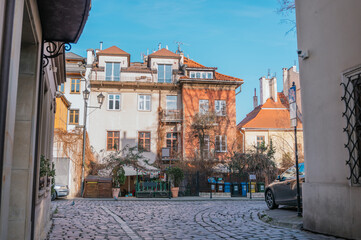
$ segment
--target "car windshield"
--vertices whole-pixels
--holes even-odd
[[[282,172],[281,179],[284,180],[294,178],[296,177],[296,166],[292,166],[283,173]],[[304,175],[304,163],[300,163],[299,166],[299,175]]]

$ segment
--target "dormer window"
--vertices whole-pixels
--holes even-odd
[[[105,73],[106,77],[105,80],[108,81],[120,81],[120,63],[118,62],[107,62],[106,64]]]
[[[171,83],[172,81],[172,65],[168,64],[158,64],[158,82],[165,83]]]
[[[199,72],[191,71],[190,74],[190,78],[205,79],[212,79],[213,77],[213,73],[211,72]]]

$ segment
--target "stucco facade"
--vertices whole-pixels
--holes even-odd
[[[304,52],[308,51],[309,58],[300,58],[300,77],[302,100],[304,131],[306,181],[303,185],[303,204],[304,228],[318,232],[336,235],[348,238],[361,239],[361,187],[351,183],[354,177],[349,180],[351,169],[345,162],[350,159],[350,155],[345,146],[348,142],[347,134],[343,131],[347,125],[347,121],[343,114],[345,110],[345,103],[341,98],[344,94],[343,86],[339,85],[348,78],[342,75],[348,73],[352,75],[348,70],[361,65],[361,32],[358,24],[361,20],[359,12],[361,8],[361,2],[357,0],[342,1],[312,0],[296,0],[296,11],[298,43],[298,49]],[[350,119],[354,121],[354,117]]]

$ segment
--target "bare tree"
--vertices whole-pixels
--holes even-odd
[[[296,21],[292,18],[294,18],[295,10],[295,0],[278,0],[279,6],[278,10],[277,8],[277,13],[287,17],[287,18],[281,20],[281,23],[289,24],[293,26],[285,33],[287,34],[296,30]]]

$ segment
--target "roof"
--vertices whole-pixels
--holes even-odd
[[[246,116],[237,126],[238,128],[255,129],[291,129],[290,120],[290,113],[288,107],[288,102],[286,98],[283,93],[278,93],[278,101],[276,102],[271,98],[267,99],[267,100],[264,104],[257,107]],[[298,120],[298,128],[302,128],[302,124],[300,120]]]
[[[167,49],[163,48],[149,55],[149,57],[159,57],[166,58],[164,57],[175,58],[181,58],[181,56],[175,53],[174,53]]]
[[[130,54],[124,51],[116,46],[111,46],[113,47],[110,47],[106,49],[102,50],[97,53],[97,55],[123,55],[130,56]]]
[[[84,60],[84,57],[83,57],[72,52],[66,52],[65,55],[66,60],[72,59],[73,60]]]
[[[238,78],[222,74],[216,71],[214,71],[215,74],[213,80],[233,81],[238,81],[243,82],[243,79]],[[184,64],[187,64],[187,68],[204,68],[205,70],[208,69],[215,69],[217,68],[210,67],[206,67],[188,58],[184,57]],[[180,77],[180,79],[193,79],[195,78],[190,78],[187,76],[182,76],[184,77]],[[200,79],[203,80],[210,80],[208,79]]]

